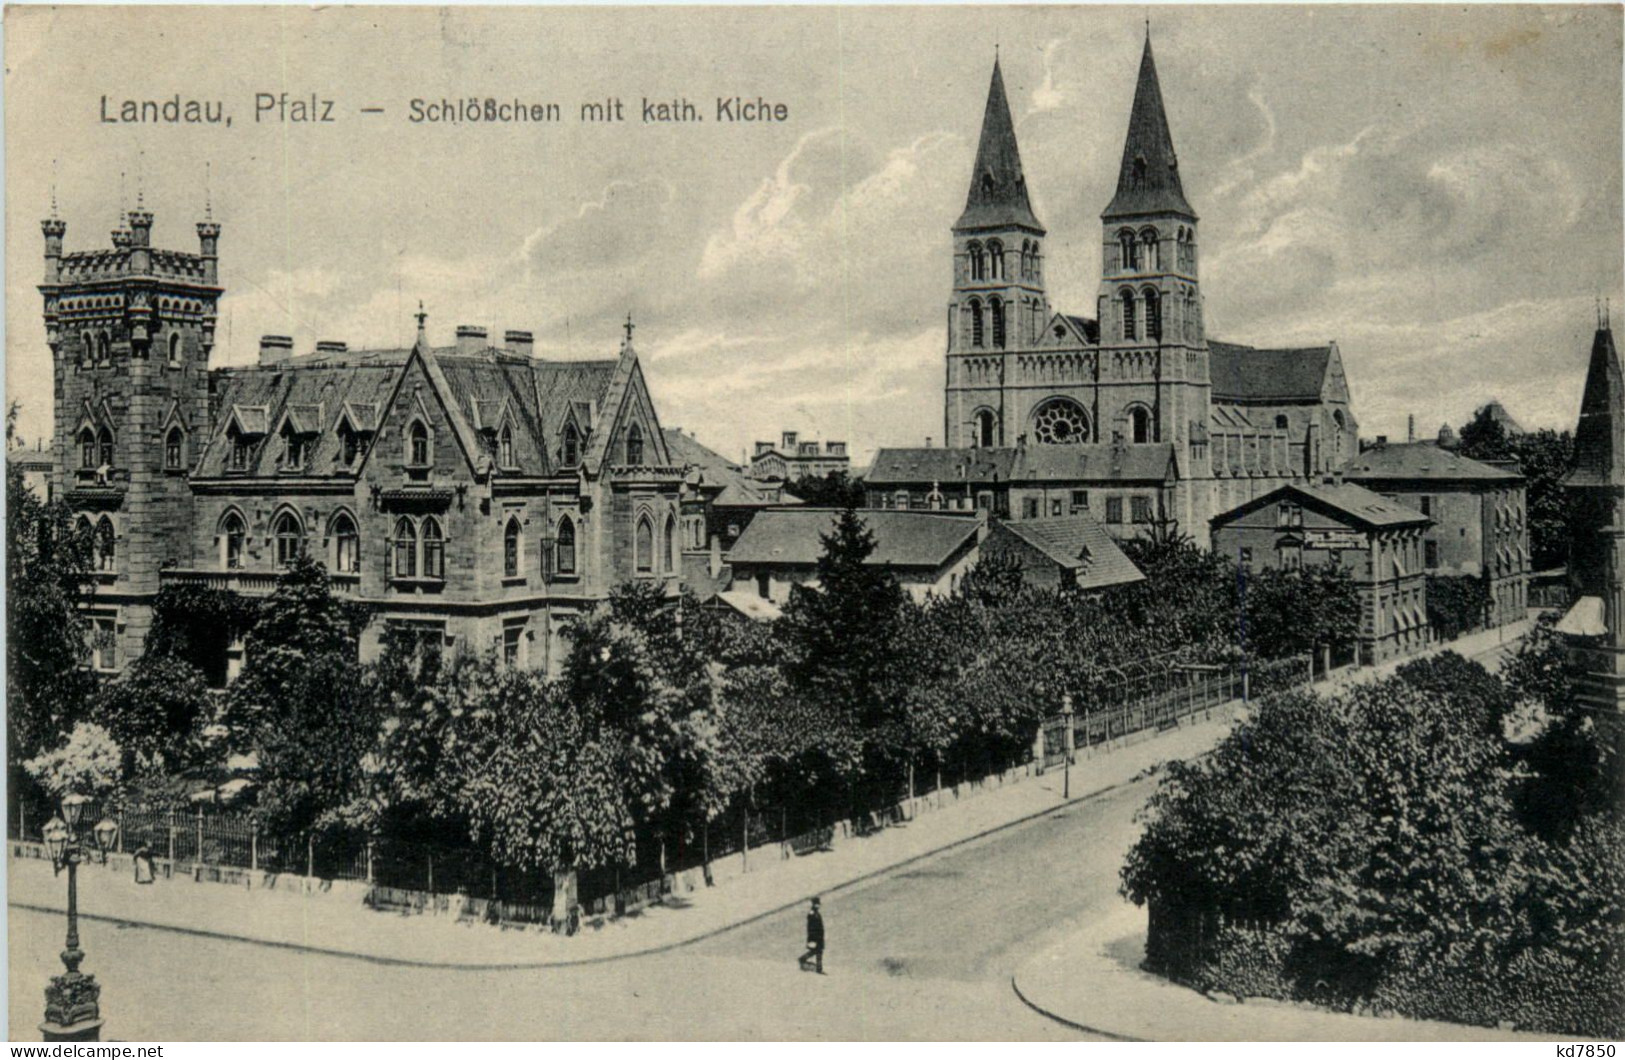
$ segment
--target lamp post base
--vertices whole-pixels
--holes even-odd
[[[100,1034],[104,1020],[97,1018],[65,1026],[47,1021],[39,1025],[45,1042],[91,1042],[100,1041]]]

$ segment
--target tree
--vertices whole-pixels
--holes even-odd
[[[863,480],[851,478],[844,470],[832,470],[824,478],[808,477],[785,481],[784,488],[786,492],[814,507],[841,509],[850,508],[861,508],[866,501]]]
[[[1483,578],[1470,575],[1430,575],[1426,576],[1427,613],[1429,626],[1441,640],[1453,640],[1465,633],[1483,626],[1491,603],[1491,598]]]
[[[7,693],[6,710],[10,759],[14,764],[58,743],[88,711],[97,681],[90,669],[89,626],[83,611],[94,594],[92,531],[75,525],[72,513],[60,502],[46,503],[25,485],[20,469],[8,463],[6,475],[7,505]],[[14,435],[18,407],[14,402],[7,413],[8,446]]]
[[[1296,570],[1265,569],[1249,575],[1246,588],[1247,646],[1251,653],[1264,658],[1279,658],[1302,654],[1353,642],[1359,631],[1360,605],[1357,590],[1346,569],[1319,564]]]
[[[245,666],[228,697],[226,716],[234,744],[258,754],[261,777],[260,804],[273,826],[289,830],[332,826],[368,813],[364,760],[377,746],[381,713],[376,698],[366,693],[356,640],[363,616],[331,594],[324,566],[303,556],[279,579],[276,590],[260,607],[258,617],[245,639]]]
[[[1462,426],[1459,432],[1458,451],[1461,455],[1480,461],[1495,461],[1512,459],[1515,455],[1503,425],[1492,413],[1493,405],[1487,405],[1477,411],[1472,421]]]
[[[201,728],[213,719],[214,703],[200,671],[191,663],[179,658],[148,652],[131,664],[118,679],[103,685],[90,712],[95,721],[106,728],[124,750],[126,771],[131,774],[149,770],[160,772],[194,762],[201,745]]]
[[[1546,570],[1567,563],[1570,510],[1569,499],[1562,482],[1573,464],[1573,438],[1569,431],[1558,432],[1545,429],[1521,435],[1512,440],[1513,450],[1526,481],[1526,507],[1532,566],[1537,570]]]
[[[25,763],[26,771],[57,801],[69,794],[87,795],[94,799],[105,799],[116,790],[122,773],[121,765],[123,754],[118,744],[105,729],[92,723],[81,722],[75,725],[67,739],[56,749],[46,751]]]

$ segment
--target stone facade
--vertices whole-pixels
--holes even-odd
[[[151,215],[137,209],[107,250],[63,254],[64,222],[46,220],[45,318],[55,371],[56,475],[69,506],[106,534],[95,604],[99,667],[117,669],[140,653],[160,586],[189,582],[259,597],[273,590],[277,571],[298,553],[325,561],[335,591],[365,604],[373,617],[361,640],[364,659],[376,653],[385,629],[402,624],[440,643],[493,651],[512,664],[551,668],[560,657],[564,627],[621,581],[648,578],[675,591],[682,567],[679,508],[682,468],[672,460],[628,333],[616,358],[582,362],[536,356],[529,332],[510,331],[497,347],[480,327],[460,326],[455,346],[432,346],[421,311],[417,341],[408,349],[353,351],[334,341],[296,358],[289,339],[267,335],[255,367],[209,369],[219,297],[216,269],[219,225],[200,223],[198,255],[150,248]],[[240,662],[240,645],[225,645],[214,678],[226,678]]]

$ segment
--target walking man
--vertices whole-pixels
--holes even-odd
[[[825,944],[824,926],[820,910],[820,899],[812,898],[807,920],[807,951],[799,958],[799,967],[804,971],[811,969],[822,975]]]

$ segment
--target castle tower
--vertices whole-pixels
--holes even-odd
[[[1603,320],[1595,334],[1575,438],[1575,464],[1564,484],[1570,512],[1569,579],[1573,606],[1557,628],[1569,635],[1572,656],[1582,669],[1579,693],[1582,701],[1618,722],[1625,710],[1625,381],[1609,325]]]
[[[139,199],[113,232],[111,248],[69,253],[63,247],[67,224],[54,214],[41,222],[45,245],[43,297],[47,341],[53,361],[56,470],[67,504],[98,533],[96,612],[99,634],[116,630],[115,667],[140,652],[161,567],[188,559],[191,497],[187,476],[208,435],[208,359],[213,346],[219,295],[214,259],[219,226],[210,221],[199,226],[200,254],[157,249],[152,244],[153,215]]]
[[[1102,215],[1103,265],[1098,300],[1101,399],[1096,433],[1101,440],[1121,440],[1124,444],[1173,443],[1181,479],[1174,511],[1164,513],[1200,541],[1206,538],[1206,506],[1193,483],[1208,478],[1206,431],[1210,410],[1208,355],[1203,327],[1197,263],[1197,216],[1185,197],[1150,42],[1146,37],[1114,196]]]
[[[1049,316],[1043,276],[1043,240],[1047,232],[1032,211],[999,61],[995,58],[966,205],[952,230],[954,247],[952,295],[948,308],[947,347],[948,352],[945,439],[949,446],[1014,444],[1014,429],[1006,423],[1003,388],[1009,351],[1034,346]]]

